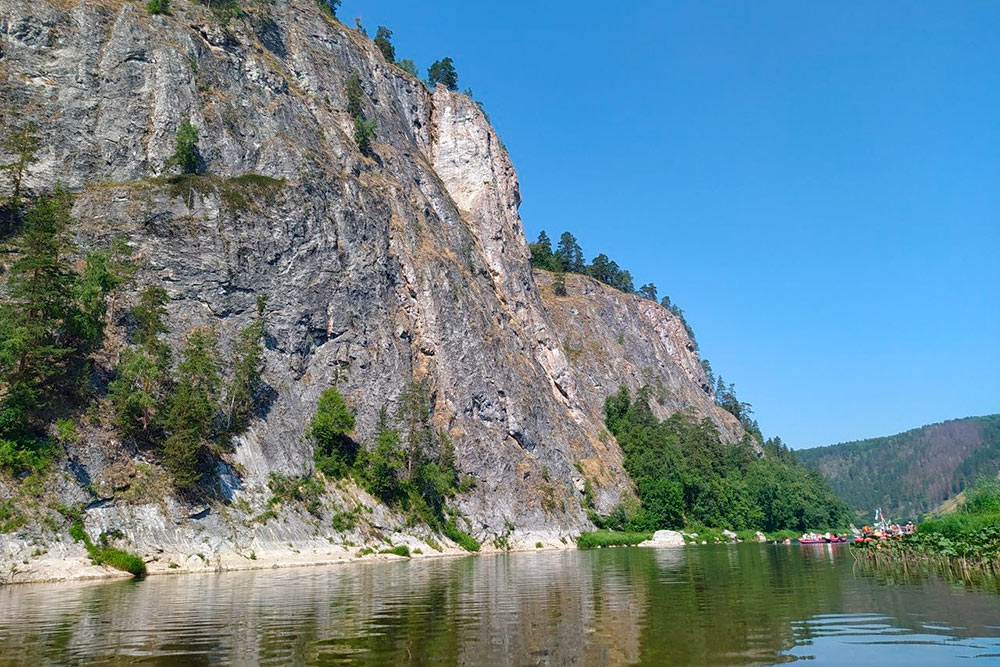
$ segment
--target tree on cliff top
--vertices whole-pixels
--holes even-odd
[[[391,63],[395,63],[395,52],[394,47],[391,42],[392,31],[384,26],[378,26],[374,42],[377,47],[383,55],[387,62]]]
[[[443,84],[450,90],[454,91],[458,89],[458,76],[451,57],[446,57],[442,59],[434,62],[428,69],[428,84],[432,87],[439,83]]]

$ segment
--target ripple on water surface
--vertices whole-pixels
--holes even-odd
[[[940,665],[961,659],[1000,662],[1000,598],[929,579],[918,583],[892,584],[856,573],[847,550],[748,544],[653,550],[640,548],[515,554],[206,575],[153,577],[146,580],[0,587],[0,665],[133,663],[160,664],[438,664],[442,665],[571,664],[767,664],[809,659],[819,664]]]

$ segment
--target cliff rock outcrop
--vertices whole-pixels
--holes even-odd
[[[8,121],[36,123],[43,145],[25,183],[36,194],[63,184],[75,193],[73,235],[81,248],[104,247],[123,237],[140,267],[137,284],[163,286],[169,294],[169,341],[176,350],[191,326],[217,326],[225,352],[254,314],[257,295],[268,294],[266,368],[269,399],[218,471],[224,505],[191,508],[138,481],[153,463],[101,426],[84,426],[79,442],[70,445],[53,498],[86,504],[85,522],[93,535],[119,528],[127,545],[150,559],[218,563],[234,554],[321,551],[326,545],[367,538],[331,528],[329,514],[357,503],[370,507],[372,528],[403,531],[403,520],[351,485],[332,491],[326,520],[290,516],[262,527],[249,519],[264,509],[269,474],[304,475],[312,469],[312,445],[304,431],[322,390],[337,385],[357,414],[355,440],[369,443],[383,405],[392,415],[408,382],[424,379],[429,387],[433,427],[447,432],[456,446],[459,472],[476,480],[454,503],[476,536],[498,535],[515,525],[516,534],[559,537],[590,527],[581,503],[583,474],[594,484],[596,507],[605,512],[632,492],[617,445],[600,421],[602,400],[622,382],[655,386],[659,412],[690,410],[714,420],[730,440],[740,436],[739,426],[713,405],[697,356],[678,320],[660,306],[575,276],[569,279],[571,297],[542,299],[549,277],[533,275],[518,209],[518,181],[506,150],[480,108],[469,97],[438,87],[433,90],[386,60],[369,40],[327,16],[310,0],[247,4],[244,15],[224,24],[204,5],[176,0],[170,16],[152,16],[139,4],[109,0],[0,0],[0,95]],[[163,178],[179,124],[188,120],[198,128],[203,175],[181,180]],[[365,114],[377,124],[373,157],[362,156],[355,144],[344,84],[354,74],[362,81]],[[0,558],[15,563],[39,540],[48,541],[50,558],[82,557],[81,547],[37,532],[0,536]],[[120,353],[122,335],[111,336],[96,360],[100,377],[108,378]],[[124,331],[127,298],[113,311],[108,332]],[[0,499],[14,493],[15,482],[0,482]]]

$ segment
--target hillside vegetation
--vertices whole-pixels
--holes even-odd
[[[954,420],[925,426],[895,435],[802,450],[795,452],[803,463],[818,470],[830,483],[835,492],[856,512],[868,512],[878,506],[897,518],[911,517],[928,512],[983,477],[994,477],[1000,469],[1000,414]]]

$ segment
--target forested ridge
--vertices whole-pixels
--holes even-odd
[[[969,487],[981,478],[995,476],[1000,470],[1000,414],[952,420],[925,426],[894,435],[801,450],[795,452],[802,462],[822,473],[836,492],[855,512],[869,512],[881,506],[886,512],[906,518],[930,511],[949,498]]]

